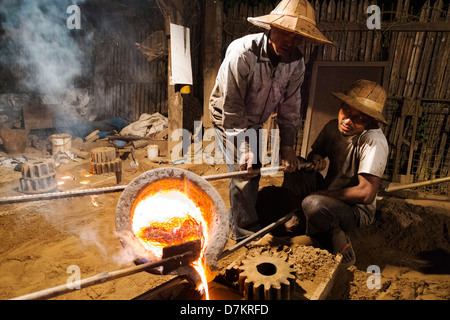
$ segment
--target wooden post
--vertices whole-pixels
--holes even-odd
[[[202,123],[205,128],[209,128],[212,127],[211,121],[209,115],[209,102],[211,93],[214,86],[216,76],[222,60],[222,48],[223,10],[223,0],[206,0],[205,7],[205,24],[204,29],[209,32],[205,32],[205,53],[203,69],[204,90],[203,99],[203,112]]]
[[[394,140],[395,144],[395,158],[392,181],[404,182],[406,181],[411,182],[413,177],[411,176],[410,171],[412,167],[412,161],[413,153],[415,145],[415,137],[417,129],[418,115],[418,110],[420,105],[418,101],[411,98],[405,98],[403,102],[401,117],[399,120],[398,139]],[[400,163],[402,156],[402,147],[404,143],[410,148],[408,152],[408,166],[407,171],[405,176],[399,175]],[[406,128],[405,121],[407,116],[412,116],[412,134],[410,142],[405,138],[406,134]]]
[[[179,1],[167,1],[157,0],[157,3],[165,18],[165,31],[168,38],[168,152],[167,156],[172,159],[172,151],[179,141],[172,141],[171,137],[174,131],[183,127],[183,101],[181,93],[175,91],[175,86],[171,84],[171,52],[170,29],[170,23],[174,23],[182,26],[182,8]],[[176,158],[179,156],[175,155],[173,156]]]
[[[172,159],[172,151],[175,145],[179,143],[178,141],[172,141],[173,132],[178,129],[181,129],[183,126],[183,99],[180,92],[175,92],[175,86],[171,84],[170,78],[171,78],[171,52],[170,39],[168,47],[169,49],[168,66],[168,131],[168,157]],[[170,31],[167,33],[170,34]]]

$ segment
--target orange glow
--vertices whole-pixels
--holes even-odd
[[[200,285],[198,289],[200,292],[204,292],[206,300],[210,300],[209,295],[208,282],[207,278],[206,269],[203,263],[202,262],[202,258],[200,258],[200,259],[194,262],[193,265],[194,268],[200,276],[202,281],[202,284]]]
[[[96,200],[96,197],[98,196],[91,195],[91,201],[94,206],[97,207],[99,206],[99,204]]]
[[[145,227],[142,227],[138,233],[138,237],[151,246],[155,246],[159,247],[159,244],[164,243],[168,245],[175,245],[194,240],[201,239],[202,237],[202,231],[201,224],[191,216],[187,215],[183,217],[175,217],[171,218],[165,222],[153,222],[149,225]]]
[[[184,181],[176,179],[163,179],[155,182],[146,187],[137,197],[132,207],[131,216],[132,230],[145,249],[153,253],[156,257],[161,258],[164,247],[179,244],[198,239],[201,241],[202,249],[199,260],[193,263],[193,267],[200,275],[202,282],[198,289],[205,294],[207,299],[209,299],[208,287],[206,270],[210,270],[205,266],[204,257],[204,251],[209,241],[208,228],[216,211],[215,207],[210,198],[203,190],[189,181]]]
[[[65,175],[59,178],[61,179],[57,182],[58,183],[56,184],[60,186],[64,184],[66,180],[73,180],[74,178],[70,175]]]

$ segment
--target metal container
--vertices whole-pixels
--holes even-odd
[[[134,255],[136,263],[157,261],[159,258],[145,248],[132,230],[132,226],[134,211],[138,203],[150,195],[160,192],[167,192],[171,190],[180,190],[189,198],[194,199],[195,204],[201,211],[207,226],[208,241],[205,243],[203,251],[205,264],[208,266],[210,272],[218,271],[218,267],[217,263],[219,256],[222,252],[228,240],[229,234],[229,220],[228,211],[222,199],[215,188],[207,181],[201,177],[189,171],[182,169],[170,167],[164,167],[145,172],[134,179],[127,185],[119,199],[116,209],[116,230],[120,240],[125,249],[130,253]],[[158,216],[157,210],[148,213],[149,215]],[[181,274],[175,271],[174,274]]]

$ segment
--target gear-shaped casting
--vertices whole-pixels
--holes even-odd
[[[90,172],[94,174],[114,173],[121,172],[122,168],[122,163],[120,159],[116,159],[116,152],[115,148],[109,147],[100,147],[91,150]]]
[[[239,269],[243,271],[239,275],[239,290],[242,295],[243,292],[245,300],[290,300],[295,279],[295,272],[291,264],[284,258],[274,256],[268,253],[263,253],[259,256],[245,259]]]
[[[56,189],[58,185],[56,181],[56,166],[54,161],[51,157],[50,159],[35,160],[27,163],[22,164],[21,168],[22,174],[22,178],[20,178],[20,184],[22,192],[28,194],[36,194],[48,192]]]

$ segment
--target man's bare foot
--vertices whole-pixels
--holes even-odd
[[[334,250],[336,254],[338,253],[342,254],[343,258],[341,263],[344,268],[347,268],[355,264],[356,260],[356,255],[352,247],[350,240],[340,228],[338,228],[332,232],[332,241]]]

